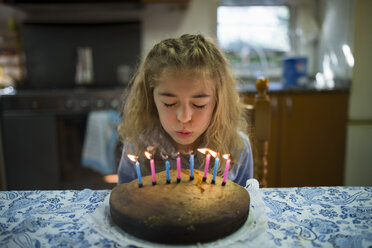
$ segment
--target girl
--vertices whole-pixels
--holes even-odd
[[[235,83],[229,71],[225,57],[215,44],[201,35],[194,35],[186,34],[177,39],[166,39],[157,44],[152,48],[139,68],[135,77],[123,111],[123,120],[119,127],[119,132],[124,145],[121,159],[118,170],[119,184],[131,181],[137,178],[134,163],[128,159],[127,154],[137,155],[141,166],[142,175],[150,174],[149,160],[144,155],[144,151],[149,151],[153,154],[157,171],[165,170],[164,159],[167,154],[172,169],[176,168],[175,159],[178,151],[183,157],[182,168],[189,168],[188,159],[190,151],[194,151],[195,168],[203,171],[205,155],[197,152],[197,148],[207,147],[221,154],[231,153],[231,165],[228,178],[245,187],[246,180],[253,176],[253,163],[250,143],[247,137],[243,132],[246,128],[246,122],[242,115],[239,103],[239,97],[236,91]],[[224,163],[221,162],[218,171],[218,175],[223,175]],[[209,167],[212,172],[214,164],[212,160]]]

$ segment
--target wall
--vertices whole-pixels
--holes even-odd
[[[355,3],[355,22],[354,45],[354,49],[355,65],[353,69],[349,106],[349,120],[347,132],[347,144],[345,176],[345,185],[367,185],[372,186],[372,107],[372,100],[371,96],[372,92],[372,72],[371,68],[372,48],[372,35],[371,31],[372,23],[372,1],[368,0],[357,0]]]
[[[372,56],[372,35],[370,31],[372,24],[372,1],[368,0],[321,0],[319,7],[321,30],[321,34],[318,47],[318,71],[323,72],[328,79],[351,79],[351,83],[349,105],[349,119],[347,129],[347,136],[345,162],[344,184],[348,186],[367,185],[372,185],[372,155],[371,151],[372,145],[372,104],[371,96],[372,90],[372,72],[370,68],[370,60]],[[349,45],[354,56],[355,63],[353,67],[349,65],[342,49],[343,44]]]
[[[124,5],[82,6],[78,5],[53,7],[45,5],[36,9],[31,7],[26,14],[4,5],[0,5],[0,30],[6,28],[8,19],[15,16],[19,20],[25,19],[42,22],[61,21],[71,21],[79,22],[100,21],[104,22],[109,21],[121,21],[140,20],[142,23],[142,55],[145,55],[152,47],[156,43],[166,38],[173,37],[177,37],[185,33],[200,33],[215,39],[216,37],[217,14],[216,12],[219,0],[190,0],[187,4],[171,3],[156,3],[144,4],[144,9],[129,8]]]
[[[353,34],[354,28],[353,26],[354,0],[321,0],[319,6],[319,17],[321,25],[321,30],[320,34],[317,55],[317,71],[323,73],[327,80],[338,79],[351,79],[352,68],[348,65],[342,46],[347,44],[349,47],[353,47]]]
[[[170,4],[150,4],[146,5],[142,18],[143,24],[143,41],[142,48],[143,54],[146,54],[152,47],[156,43],[166,38],[173,37],[177,37],[185,33],[200,33],[215,39],[216,37],[216,19],[217,21],[216,12],[218,4],[218,0],[191,0],[185,9],[181,6]]]
[[[316,52],[320,31],[318,16],[319,11],[318,8],[318,1],[310,0],[286,0],[290,5],[293,9],[292,13],[294,16],[291,26],[292,30],[290,32],[291,37],[292,41],[292,46],[294,50],[291,55],[298,55],[307,57],[308,61],[308,75],[313,76],[318,72],[317,63],[317,52]]]

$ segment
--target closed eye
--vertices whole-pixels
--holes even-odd
[[[169,104],[165,103],[163,103],[165,107],[169,107],[167,108],[174,106],[176,103]]]
[[[194,107],[201,109],[205,107],[207,105],[199,105],[193,104]]]

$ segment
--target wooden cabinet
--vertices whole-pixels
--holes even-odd
[[[269,143],[268,166],[268,173],[267,178],[269,187],[317,186],[343,185],[343,180],[345,149],[346,125],[347,121],[348,91],[306,91],[304,92],[269,92],[272,104],[271,133]],[[253,94],[242,94],[245,102],[250,103],[253,98]]]

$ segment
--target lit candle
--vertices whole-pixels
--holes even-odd
[[[223,158],[226,159],[226,163],[225,168],[223,179],[222,186],[225,186],[226,182],[226,180],[230,164],[230,154],[225,154],[224,153]]]
[[[204,154],[206,154],[207,152],[206,158],[204,172],[203,180],[205,183],[207,175],[208,171],[209,164],[210,160],[210,156],[211,156],[209,152],[209,149],[207,148],[199,148],[198,151]]]
[[[189,160],[190,162],[190,180],[193,180],[194,178],[194,172],[193,174],[194,166],[194,155],[192,150],[191,153]]]
[[[213,151],[210,151],[210,152],[215,159],[214,168],[213,177],[211,183],[214,184],[215,184],[215,181],[218,167],[219,163],[219,154]]]
[[[139,158],[137,156],[128,154],[128,158],[134,162],[137,162],[135,163],[136,169],[138,180],[138,185],[140,189],[143,185],[142,184],[141,175],[139,163],[137,159]]]
[[[152,185],[156,185],[155,169],[154,159],[153,161],[152,156],[152,154],[146,151],[145,154],[146,157],[150,160],[150,164],[152,177]]]
[[[177,154],[177,182],[178,184],[181,180],[180,174],[181,170],[181,160],[179,152]]]
[[[165,164],[166,168],[166,183],[169,184],[170,184],[170,176],[169,174],[170,164],[168,160],[168,156],[166,156],[166,160]]]

